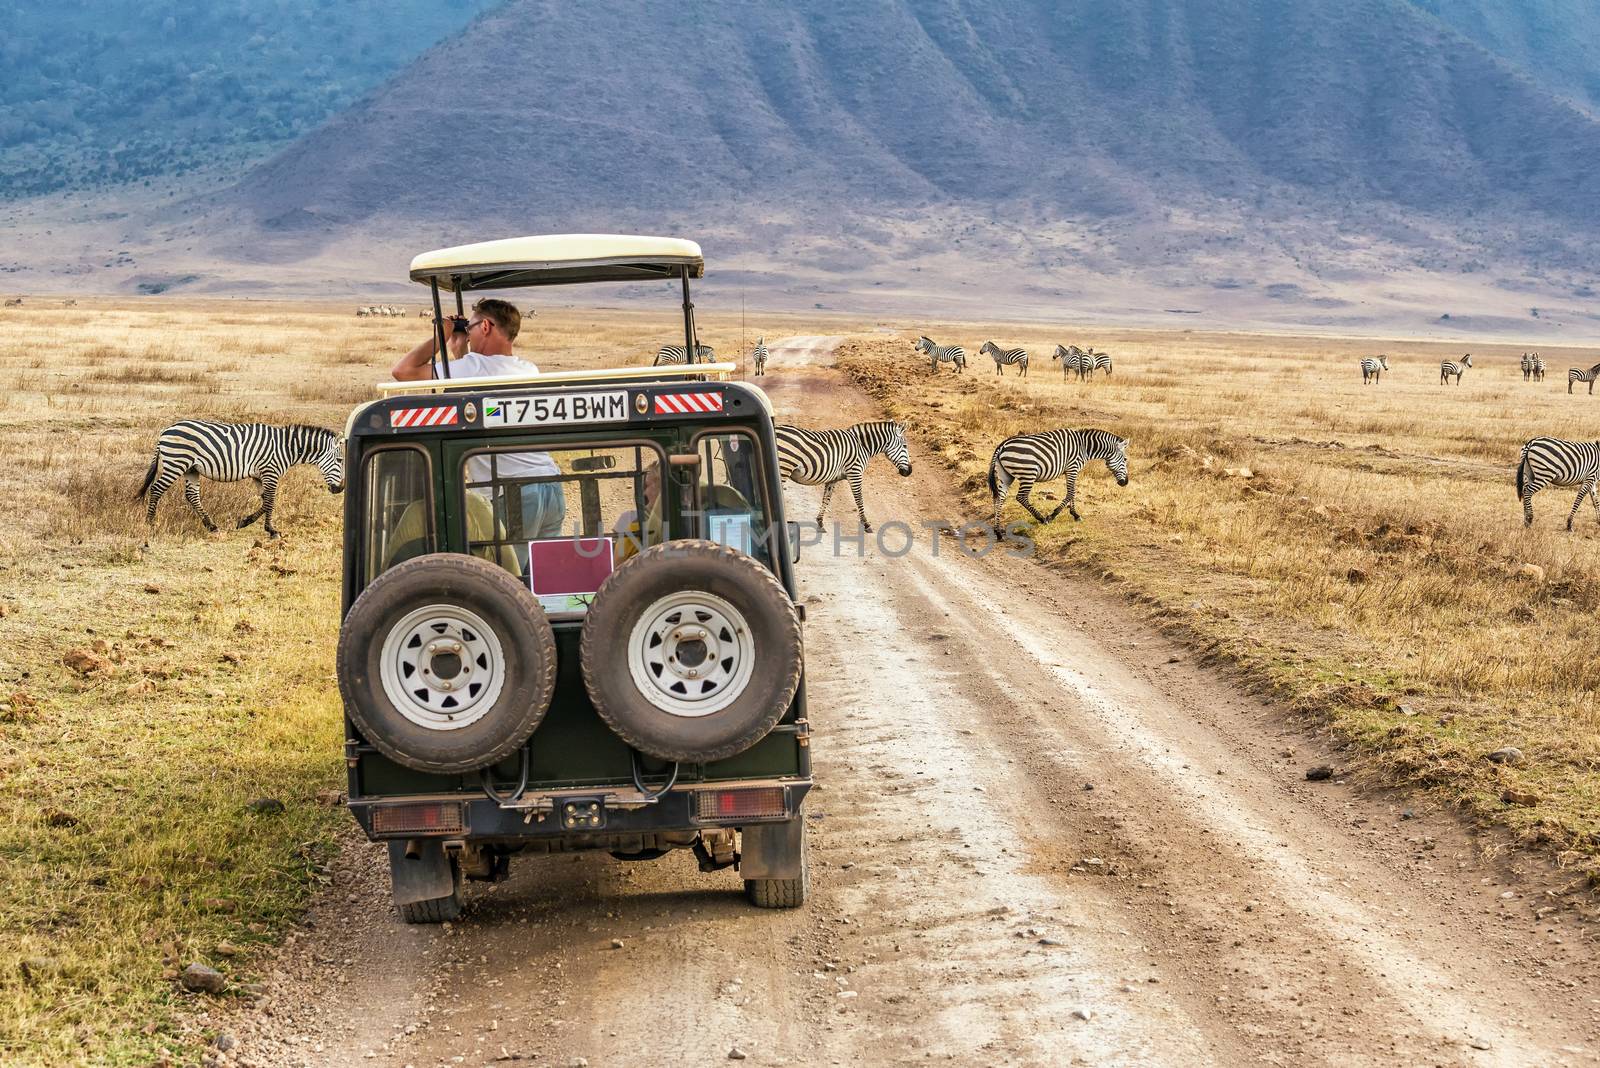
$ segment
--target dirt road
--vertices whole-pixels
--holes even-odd
[[[1332,760],[1279,712],[1239,693],[1097,588],[1000,553],[973,560],[922,523],[961,518],[935,464],[923,458],[905,481],[880,462],[868,477],[868,509],[885,540],[808,546],[801,567],[818,791],[809,799],[814,901],[796,913],[755,912],[742,903],[733,874],[700,875],[687,855],[629,867],[604,856],[515,863],[508,883],[472,891],[470,913],[450,929],[405,928],[393,919],[378,853],[353,839],[306,932],[285,951],[263,1011],[217,1022],[241,1040],[233,1059],[264,1065],[480,1065],[519,1059],[547,1065],[703,1065],[741,1055],[754,1064],[1109,1064],[1546,1065],[1600,1063],[1600,997],[1591,929],[1538,893],[1539,876],[1487,862],[1452,820],[1333,782],[1307,783],[1305,768]],[[766,385],[782,413],[833,426],[875,414],[825,362],[833,339],[809,338],[773,348]],[[799,487],[789,494],[791,516],[812,516],[818,492]],[[830,516],[853,528],[849,493],[840,493]],[[1103,477],[1087,483],[1086,498],[1117,490]]]

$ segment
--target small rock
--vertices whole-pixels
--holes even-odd
[[[613,938],[610,942],[611,949],[618,950],[624,948],[624,941],[619,938]]]
[[[1058,947],[1064,944],[1059,941],[1048,937],[1044,937],[1037,940],[1038,945],[1049,947]]]
[[[1511,788],[1506,788],[1502,794],[1502,800],[1508,803],[1522,807],[1533,807],[1539,804],[1542,799],[1539,795],[1533,792]]]
[[[743,1060],[747,1059],[747,1054],[737,1046],[731,1048],[728,1054],[728,1059],[733,1060]]]
[[[213,1039],[212,1044],[218,1051],[226,1053],[237,1046],[237,1040],[232,1036],[226,1033],[220,1033]]]
[[[194,992],[219,993],[226,987],[226,978],[221,972],[197,962],[185,966],[178,979],[186,989]]]
[[[1397,711],[1406,716],[1414,716],[1418,714],[1418,710],[1411,703],[1401,703],[1397,705]]]
[[[82,676],[88,676],[94,674],[108,674],[111,669],[111,661],[85,648],[73,648],[63,655],[62,664]]]
[[[1469,1043],[1471,1048],[1479,1050],[1488,1050],[1492,1047],[1488,1041],[1480,1038],[1472,1038]]]
[[[246,808],[250,811],[260,814],[279,814],[286,811],[286,807],[282,801],[275,798],[256,798],[247,803]]]
[[[1094,1014],[1092,1009],[1084,1008],[1078,1008],[1073,1010],[1071,1014],[1073,1018],[1086,1022],[1092,1020]]]
[[[344,793],[340,790],[324,789],[316,792],[315,800],[318,805],[325,807],[340,807],[345,801]]]
[[[161,588],[158,584],[152,583],[146,583],[143,588],[147,594],[158,594],[161,592]]]
[[[1413,809],[1405,809],[1400,815],[1401,820],[1410,820],[1415,817],[1415,813]]]
[[[244,952],[240,947],[226,940],[222,940],[217,943],[214,950],[218,955],[226,957],[236,957]]]
[[[836,996],[841,999],[851,999],[858,996],[858,992],[854,990],[840,990]]]
[[[1351,584],[1361,584],[1366,582],[1368,576],[1366,572],[1359,568],[1352,567],[1347,570],[1347,582]]]
[[[1306,770],[1305,777],[1308,781],[1325,781],[1331,779],[1334,774],[1334,769],[1329,765],[1319,765]]]
[[[1524,756],[1519,748],[1512,746],[1508,746],[1486,754],[1486,759],[1497,764],[1515,764],[1520,762]]]
[[[1523,563],[1517,570],[1518,577],[1529,579],[1536,584],[1542,584],[1545,580],[1545,571],[1541,566],[1530,563]]]
[[[580,1056],[572,1059],[568,1063],[569,1068],[588,1068],[588,1062],[586,1058]]]

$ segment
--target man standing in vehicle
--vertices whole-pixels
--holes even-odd
[[[468,483],[477,494],[493,496],[497,520],[511,526],[504,500],[495,490],[499,486],[511,500],[519,502],[512,514],[519,518],[521,529],[510,529],[512,539],[527,540],[559,537],[566,512],[562,487],[558,482],[523,482],[519,480],[560,476],[560,469],[546,452],[519,452],[472,456],[467,462]],[[513,354],[513,344],[520,330],[521,313],[512,303],[495,298],[484,298],[474,305],[470,319],[448,318],[452,328],[445,341],[453,378],[537,375],[538,366]],[[403,356],[392,368],[392,378],[402,381],[420,381],[434,378],[435,337],[431,335]],[[526,545],[516,548],[517,557],[526,571]]]

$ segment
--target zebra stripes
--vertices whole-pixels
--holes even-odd
[[[1546,375],[1546,367],[1542,357],[1536,351],[1533,355],[1533,376],[1535,380],[1542,381]]]
[[[664,366],[711,362],[716,357],[713,347],[696,342],[695,347],[696,357],[692,362],[686,358],[686,347],[682,345],[668,345],[659,349],[652,366]]]
[[[158,501],[181,476],[185,481],[185,499],[210,532],[217,529],[201,503],[199,479],[203,477],[225,482],[251,478],[261,486],[261,506],[236,524],[242,529],[264,515],[267,534],[277,537],[272,514],[279,480],[290,467],[310,463],[318,468],[330,492],[339,493],[344,489],[343,440],[332,430],[304,425],[236,424],[187,419],[165,429],[158,438],[156,452],[137,497],[147,500],[147,525],[153,526]]]
[[[1385,355],[1380,355],[1376,357],[1365,357],[1360,362],[1363,384],[1374,383],[1378,382],[1382,371],[1389,370]]]
[[[1085,354],[1093,358],[1093,370],[1104,370],[1108,377],[1113,373],[1112,356],[1108,353],[1094,351],[1092,348]]]
[[[1004,439],[994,450],[988,472],[988,483],[994,499],[993,525],[997,533],[1002,531],[1000,520],[1003,506],[1012,484],[1016,484],[1018,502],[1040,523],[1052,522],[1065,507],[1076,521],[1081,518],[1075,507],[1076,480],[1083,467],[1092,460],[1104,460],[1120,487],[1128,485],[1127,440],[1103,430],[1063,428],[1040,433],[1016,435]],[[1035,485],[1064,475],[1067,482],[1066,498],[1047,516],[1041,515],[1031,503],[1030,496]]]
[[[1573,384],[1577,382],[1583,382],[1588,384],[1588,393],[1592,396],[1595,379],[1600,373],[1600,363],[1585,370],[1577,368],[1568,369],[1568,393],[1572,393]]]
[[[1521,357],[1521,365],[1524,381],[1535,380],[1543,380],[1545,373],[1544,361],[1538,352],[1524,352]]]
[[[764,335],[758,339],[752,354],[755,376],[764,376],[766,363],[770,352],[764,343]]]
[[[840,480],[849,479],[863,531],[872,531],[864,510],[862,482],[864,470],[871,459],[881,453],[893,463],[901,476],[909,476],[912,471],[904,425],[896,422],[880,421],[859,423],[843,429],[813,431],[790,425],[777,425],[775,429],[780,477],[805,485],[822,485],[824,489],[816,520],[818,529],[823,529],[823,518],[835,487]]]
[[[1108,376],[1112,374],[1113,366],[1112,358],[1109,353],[1095,351],[1091,348],[1086,350],[1080,349],[1075,345],[1064,346],[1057,344],[1052,355],[1052,361],[1062,360],[1063,378],[1069,373],[1076,372],[1080,380],[1091,377],[1096,370],[1104,370]]]
[[[1445,384],[1452,375],[1456,380],[1455,384],[1459,386],[1462,375],[1465,369],[1472,367],[1471,354],[1465,354],[1459,363],[1447,360],[1441,362],[1441,371],[1440,384]]]
[[[1600,522],[1600,496],[1595,489],[1600,478],[1600,442],[1577,442],[1548,437],[1538,437],[1528,441],[1522,448],[1516,475],[1517,494],[1523,505],[1525,527],[1533,523],[1531,497],[1546,486],[1580,486],[1579,492],[1567,519],[1566,527],[1570,532],[1576,514],[1586,495],[1592,499]]]
[[[964,348],[958,345],[940,346],[927,336],[922,336],[914,344],[915,350],[930,357],[930,373],[936,373],[941,362],[951,362],[956,373],[963,371],[966,363],[966,354]]]
[[[996,374],[1004,375],[1004,366],[1014,365],[1019,367],[1019,377],[1027,377],[1029,358],[1025,348],[1001,349],[992,339],[984,342],[980,350],[980,355],[990,355],[995,363]]]

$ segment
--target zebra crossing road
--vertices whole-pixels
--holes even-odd
[[[807,547],[800,563],[817,788],[807,802],[813,866],[813,900],[795,913],[756,912],[744,904],[732,873],[700,875],[687,853],[636,866],[588,855],[522,861],[505,884],[471,890],[469,912],[449,929],[406,928],[391,918],[382,856],[352,835],[314,915],[317,926],[273,967],[273,1016],[224,1021],[255,1065],[493,1065],[517,1056],[542,1065],[701,1065],[727,1061],[735,1048],[752,1064],[1547,1065],[1597,1063],[1595,953],[1570,922],[1535,921],[1541,877],[1492,864],[1450,817],[1424,812],[1402,821],[1403,801],[1363,795],[1340,782],[1306,783],[1305,768],[1338,761],[1274,709],[1234,689],[1096,585],[1014,558],[967,559],[946,535],[933,556],[921,519],[963,519],[934,462],[902,480],[884,465],[868,472],[875,517],[904,519],[925,542],[901,556],[871,540]],[[780,417],[840,426],[880,414],[829,365],[830,342],[793,339],[774,349],[770,389]],[[811,516],[817,490],[790,488],[789,514]]]

